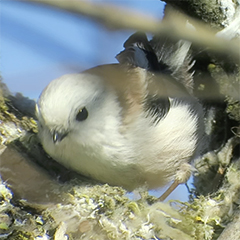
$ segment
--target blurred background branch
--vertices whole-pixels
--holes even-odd
[[[55,1],[57,0],[27,0],[36,3],[44,4],[61,9],[74,13],[84,15],[104,24],[107,27],[113,29],[132,29],[149,33],[166,35],[173,39],[182,39],[190,41],[200,46],[216,52],[228,54],[237,61],[239,61],[240,55],[239,47],[240,43],[238,39],[231,40],[231,44],[227,38],[228,36],[220,35],[216,36],[216,30],[212,30],[208,26],[201,22],[172,9],[166,13],[163,21],[160,21],[150,16],[126,9],[112,6],[108,4],[98,4],[87,1],[65,0]],[[237,31],[240,25],[240,17],[239,13],[235,20],[234,25]],[[190,28],[186,23],[188,20],[195,28]]]

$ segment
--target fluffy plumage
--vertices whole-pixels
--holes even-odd
[[[54,159],[67,167],[87,176],[112,185],[119,185],[131,190],[139,186],[146,184],[150,189],[162,186],[171,181],[185,182],[190,176],[190,161],[199,151],[201,147],[201,139],[203,130],[202,109],[200,104],[191,94],[191,90],[173,76],[177,74],[177,69],[170,68],[167,63],[161,60],[151,44],[144,35],[135,34],[128,39],[125,44],[125,50],[118,55],[119,64],[102,65],[88,70],[82,73],[65,75],[53,81],[44,89],[37,103],[37,115],[39,122],[39,136],[44,148]]]

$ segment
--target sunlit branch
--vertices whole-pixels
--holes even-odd
[[[120,29],[129,29],[142,31],[157,34],[166,35],[174,39],[185,39],[203,47],[207,48],[220,53],[226,53],[230,55],[238,61],[240,57],[239,47],[240,45],[240,40],[234,40],[230,41],[224,38],[216,37],[214,32],[202,23],[184,15],[178,12],[172,11],[172,14],[168,14],[164,19],[164,21],[160,21],[151,16],[127,9],[113,6],[114,5],[98,4],[88,1],[66,0],[28,0],[32,2],[44,4],[62,9],[74,13],[83,15],[102,23],[107,27],[113,30]],[[194,30],[186,26],[186,19],[196,28]]]

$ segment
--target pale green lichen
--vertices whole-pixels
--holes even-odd
[[[8,144],[18,138],[24,135],[27,131],[31,131],[32,132],[37,133],[37,124],[36,122],[32,117],[24,116],[21,112],[17,110],[12,106],[11,102],[8,98],[8,97],[13,98],[8,91],[6,87],[1,81],[1,78],[0,80],[0,143]]]
[[[20,231],[15,231],[10,235],[9,235],[7,239],[10,240],[34,240],[34,238],[31,233],[27,232],[26,232],[19,230]]]
[[[35,120],[33,118],[29,117],[23,116],[19,119],[12,113],[10,112],[8,107],[5,103],[4,101],[0,101],[0,143],[8,144],[13,141],[25,135],[27,131],[31,131],[35,133],[37,132],[37,124]]]
[[[7,239],[25,239],[25,238],[37,240],[42,239],[70,239],[74,240],[81,239],[92,239],[96,240],[115,239],[171,239],[198,240],[213,239],[216,228],[221,229],[221,223],[223,216],[227,214],[223,211],[224,199],[223,195],[213,198],[200,196],[191,203],[185,203],[174,201],[168,203],[164,203],[156,201],[150,205],[144,198],[135,201],[131,200],[126,197],[126,192],[121,188],[102,185],[79,184],[75,181],[62,185],[62,191],[69,192],[69,198],[63,203],[45,206],[40,210],[33,205],[27,202],[21,208],[11,205],[11,215],[14,219],[14,224],[7,229],[2,229],[2,235],[8,233]],[[33,209],[28,212],[27,209]]]

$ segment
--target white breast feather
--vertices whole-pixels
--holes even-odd
[[[92,132],[88,132],[88,139],[75,138],[73,135],[68,137],[68,141],[64,140],[58,144],[54,144],[50,137],[42,139],[43,144],[48,153],[61,163],[67,167],[75,170],[83,174],[99,180],[114,185],[121,185],[130,190],[131,190],[142,184],[146,183],[150,189],[161,186],[174,179],[176,169],[183,163],[188,163],[194,152],[197,140],[195,134],[197,120],[190,112],[188,105],[173,105],[167,115],[157,125],[153,125],[145,116],[140,116],[129,129],[126,134],[122,135],[119,131],[121,121],[119,113],[119,107],[115,101],[108,101],[106,108],[106,113],[108,126],[99,124],[100,129]],[[78,134],[86,135],[84,132]],[[85,131],[90,131],[87,127]],[[108,113],[111,108],[111,114]]]

